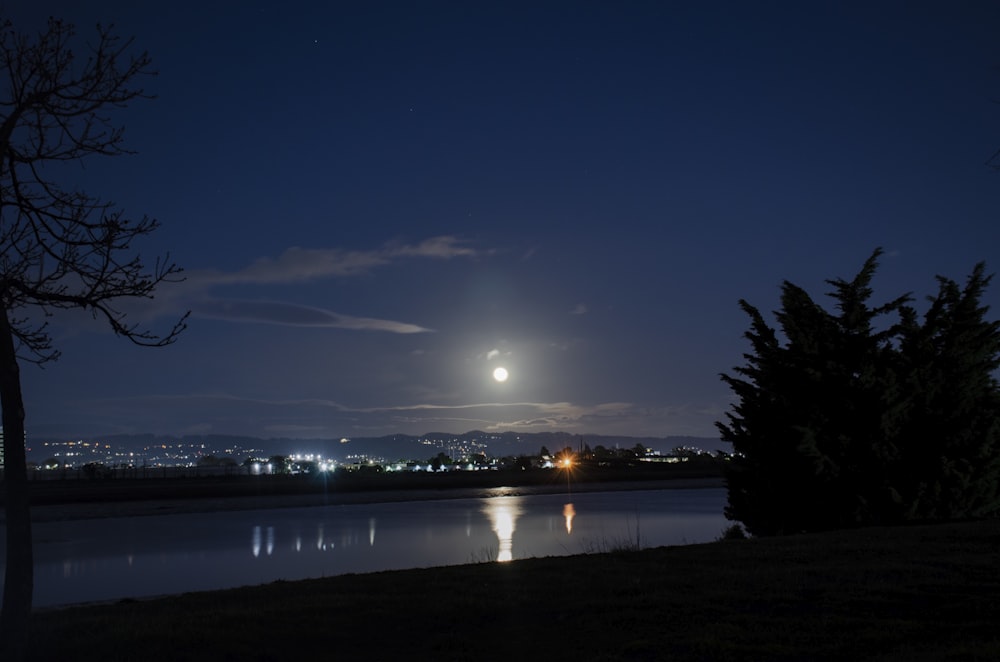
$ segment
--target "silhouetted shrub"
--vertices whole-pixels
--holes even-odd
[[[740,305],[751,318],[747,364],[722,377],[738,398],[725,422],[717,423],[723,439],[733,443],[734,456],[727,466],[728,518],[740,521],[752,535],[770,535],[917,519],[989,516],[1000,513],[1000,390],[993,374],[1000,364],[1000,323],[985,320],[988,309],[979,303],[990,280],[979,263],[963,287],[939,275],[939,291],[921,318],[908,295],[871,307],[871,283],[882,250],[876,250],[853,280],[829,279],[835,312],[827,312],[802,289],[786,280],[781,289],[781,309],[775,313],[781,333],[770,327],[757,309],[741,299]]]

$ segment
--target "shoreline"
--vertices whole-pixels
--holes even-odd
[[[1000,659],[995,623],[1000,615],[1000,583],[995,566],[1000,519],[850,529],[817,533],[551,557],[332,576],[227,589],[34,611],[29,622],[32,661],[73,659],[79,662],[209,660],[271,660],[325,658],[365,659],[506,660],[527,654],[531,659],[670,660],[814,660],[822,662],[863,659],[906,662],[949,659]]]
[[[144,499],[43,504],[32,506],[32,523],[73,520],[249,510],[385,503],[405,501],[480,498],[507,496],[616,491],[723,488],[726,484],[721,477],[669,478],[655,480],[584,482],[573,484],[569,489],[563,484],[425,488],[315,492],[300,494],[278,494]],[[5,517],[0,507],[0,523],[5,523]]]

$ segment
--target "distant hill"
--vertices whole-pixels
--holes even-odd
[[[150,434],[112,435],[72,440],[60,439],[29,439],[28,460],[39,462],[49,457],[73,453],[75,465],[90,461],[110,461],[103,458],[131,458],[132,463],[159,461],[163,458],[195,458],[205,455],[236,458],[239,462],[250,456],[285,455],[295,453],[314,454],[340,461],[361,457],[395,460],[425,460],[442,452],[454,456],[470,452],[482,452],[495,457],[538,454],[543,447],[554,453],[566,447],[578,450],[584,447],[633,448],[638,444],[665,455],[680,446],[708,452],[731,451],[731,445],[717,438],[688,436],[638,437],[550,432],[522,433],[511,432],[493,433],[474,430],[461,434],[433,432],[417,436],[399,434],[374,437],[331,439],[262,438],[225,435],[195,435],[175,436]]]

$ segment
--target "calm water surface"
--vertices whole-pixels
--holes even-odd
[[[716,539],[727,524],[722,514],[726,490],[713,488],[563,494],[344,505],[35,523],[35,605],[39,607],[206,590],[342,574],[596,552],[635,544],[636,539],[644,547],[704,542]]]

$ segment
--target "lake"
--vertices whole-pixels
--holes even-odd
[[[726,496],[723,488],[703,488],[555,494],[322,506],[43,522],[35,523],[35,607],[144,597],[345,574],[599,552],[639,545],[649,547],[707,542],[718,538],[727,524],[722,513]]]

